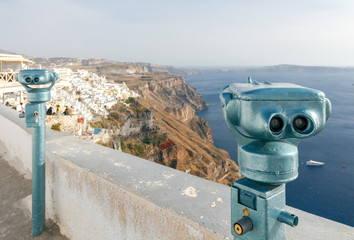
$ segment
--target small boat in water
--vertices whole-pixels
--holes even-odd
[[[311,166],[321,166],[325,164],[324,162],[320,162],[312,160],[310,160],[306,162],[306,165]]]

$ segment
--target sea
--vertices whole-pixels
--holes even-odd
[[[299,145],[299,175],[297,179],[286,184],[286,204],[304,211],[354,227],[354,71],[343,72],[321,71],[297,71],[289,72],[282,70],[276,71],[248,69],[230,72],[204,73],[185,77],[187,83],[197,89],[209,104],[209,108],[196,113],[209,122],[216,147],[226,150],[232,159],[237,162],[237,143],[227,128],[223,119],[219,96],[223,88],[230,83],[245,83],[249,77],[258,82],[287,82],[321,90],[332,103],[332,113],[326,124],[325,129],[317,135],[301,141]],[[313,167],[305,165],[307,160],[312,160],[324,162],[324,166]]]

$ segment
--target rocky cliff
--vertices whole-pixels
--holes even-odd
[[[192,87],[186,83],[182,76],[175,76],[168,73],[146,73],[142,75],[140,81],[135,86],[132,84],[133,89],[138,92],[145,98],[153,98],[161,103],[162,105],[173,106],[173,108],[186,108],[191,107],[194,111],[198,111],[204,109],[208,106],[200,94]]]
[[[194,112],[204,109],[208,106],[199,93],[192,87],[186,83],[183,77],[174,75],[164,72],[155,73],[142,71],[131,76],[121,75],[121,70],[114,71],[111,67],[100,66],[94,69],[99,69],[100,73],[117,82],[125,81],[128,87],[140,94],[142,96],[132,105],[127,108],[134,113],[126,115],[121,107],[115,107],[111,109],[110,118],[121,115],[117,123],[120,127],[120,149],[124,151],[158,163],[162,164],[205,178],[225,184],[229,184],[239,177],[237,165],[231,160],[226,151],[216,148],[213,143],[211,130],[207,122],[203,119],[197,116]],[[146,113],[151,112],[151,115]]]

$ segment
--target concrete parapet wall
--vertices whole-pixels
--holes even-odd
[[[9,164],[22,174],[23,174],[25,178],[30,179],[32,178],[32,129],[27,129],[24,119],[19,119],[19,112],[10,108],[0,104],[0,144],[1,154],[3,155],[4,159],[8,160]]]
[[[47,215],[60,225],[61,233],[73,239],[187,239],[223,239],[196,223],[176,214],[175,212],[163,208],[141,196],[133,193],[108,180],[101,177],[74,164],[68,162],[64,159],[53,156],[53,160],[47,168],[48,172],[48,184],[54,186],[47,195]]]
[[[230,233],[230,191],[228,187],[203,179],[142,159],[88,142],[65,133],[55,132],[48,129],[47,134],[46,165],[46,216],[53,220],[59,225],[61,233],[71,239],[175,239],[233,239]],[[31,131],[25,128],[24,119],[18,119],[18,113],[11,110],[0,104],[0,154],[13,166],[26,176],[30,176],[31,167]],[[298,214],[300,221],[297,228],[288,228],[288,239],[353,239],[354,228],[309,214],[289,207],[288,211]]]

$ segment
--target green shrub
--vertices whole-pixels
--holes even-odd
[[[136,152],[138,156],[142,156],[142,155],[144,151],[144,145],[142,143],[138,143],[134,145],[134,149]]]
[[[125,102],[127,104],[129,104],[135,101],[133,97],[129,97]]]
[[[167,137],[167,134],[165,133],[161,134],[155,133],[151,133],[143,139],[142,142],[146,144],[152,144],[154,146],[159,146],[162,142],[166,141]]]
[[[151,144],[153,141],[153,137],[151,136],[147,136],[143,139],[143,143],[147,144]]]
[[[121,149],[124,153],[126,150],[126,146],[123,140],[120,140],[121,145]]]
[[[167,134],[165,133],[163,134],[158,134],[154,135],[153,139],[152,140],[152,144],[155,146],[159,146],[162,142],[166,141],[167,137]]]
[[[55,123],[57,124],[53,124],[51,128],[53,130],[57,131],[61,131],[60,127],[61,125],[61,123]]]

